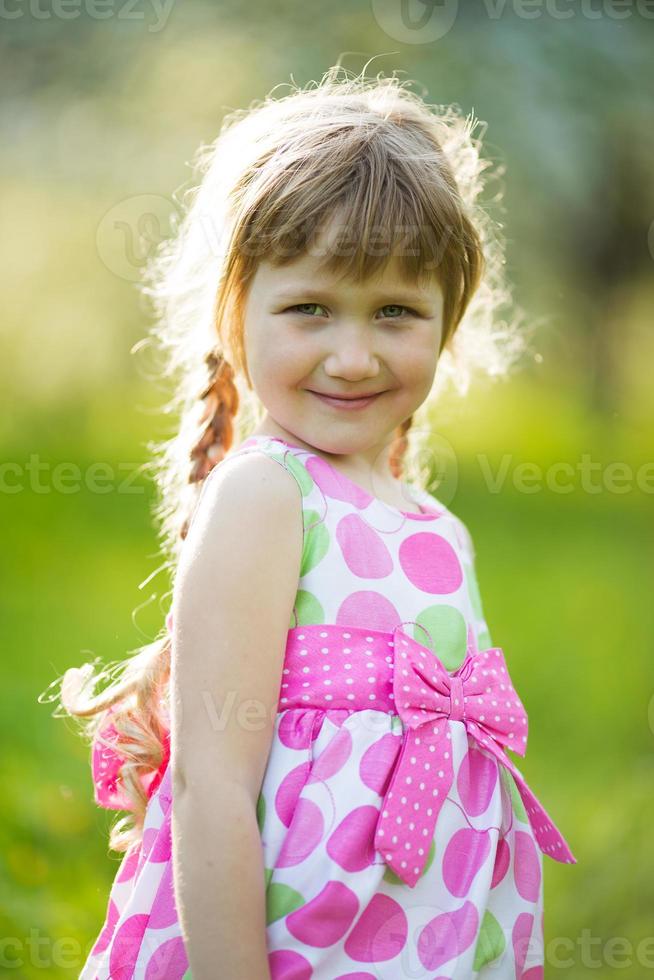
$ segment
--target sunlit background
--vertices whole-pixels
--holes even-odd
[[[147,333],[148,313],[136,287],[144,261],[175,220],[174,191],[190,179],[189,161],[200,143],[215,139],[224,114],[262,98],[278,83],[316,79],[337,61],[353,71],[401,73],[433,103],[454,103],[486,122],[485,154],[502,165],[508,264],[516,299],[538,325],[533,352],[504,384],[478,383],[464,400],[445,399],[434,421],[435,433],[453,448],[447,504],[466,521],[475,539],[479,581],[492,640],[503,647],[530,720],[529,751],[520,768],[569,841],[579,863],[570,867],[545,859],[546,976],[641,977],[654,967],[651,819],[654,777],[652,544],[654,487],[653,178],[654,9],[644,3],[444,3],[338,0],[323,5],[284,0],[151,1],[15,1],[2,9],[2,165],[0,258],[4,274],[0,378],[6,406],[0,416],[3,521],[0,866],[0,970],[17,977],[75,978],[101,926],[120,856],[107,851],[107,829],[115,814],[95,808],[88,751],[71,720],[55,719],[37,696],[67,668],[97,656],[113,662],[153,636],[168,608],[170,584],[161,573],[139,588],[162,562],[152,518],[153,487],[140,467],[148,458],[147,442],[170,434],[172,421],[157,410],[169,393],[148,378],[156,366],[129,350]]]

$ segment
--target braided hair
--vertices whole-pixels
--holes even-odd
[[[222,460],[232,446],[234,437],[234,428],[233,421],[239,406],[239,395],[235,382],[233,369],[221,351],[216,348],[206,354],[204,361],[209,373],[208,381],[199,393],[199,397],[205,404],[200,419],[200,436],[190,450],[190,470],[187,482],[193,484],[200,484],[214,467]],[[190,514],[181,525],[180,536],[184,541],[187,535],[190,523]]]

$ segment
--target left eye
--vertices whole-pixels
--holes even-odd
[[[402,311],[410,313],[415,312],[404,306],[396,304],[388,304],[380,309],[385,310],[391,310]],[[388,318],[398,318],[391,314]]]

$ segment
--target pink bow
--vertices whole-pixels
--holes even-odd
[[[113,705],[107,712],[108,722],[96,735],[92,742],[92,775],[94,786],[94,797],[96,804],[107,809],[132,810],[132,805],[120,783],[120,769],[126,759],[119,752],[119,734],[110,720],[114,710]],[[158,769],[140,776],[141,784],[150,798],[162,780],[170,758],[170,733],[166,732],[164,738],[162,762]],[[168,612],[165,622],[168,632],[172,634],[172,611]],[[101,743],[98,735],[111,744],[108,746]]]
[[[373,843],[396,874],[412,888],[418,881],[426,863],[438,815],[453,782],[453,765],[449,722],[459,722],[487,750],[509,769],[515,779],[540,848],[556,860],[572,863],[576,861],[566,842],[503,749],[505,745],[520,755],[525,755],[528,729],[527,714],[510,680],[502,649],[497,647],[477,651],[469,647],[464,664],[451,676],[434,653],[403,632],[400,641],[395,640],[399,626],[392,632],[395,643],[395,667],[393,677],[394,704],[404,724],[404,740],[382,806]]]

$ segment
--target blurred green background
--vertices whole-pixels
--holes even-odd
[[[652,281],[654,245],[652,16],[645,3],[439,4],[336,0],[327,5],[271,0],[168,3],[43,3],[2,8],[3,164],[0,251],[4,277],[0,379],[7,404],[0,417],[2,452],[2,624],[0,874],[0,972],[19,977],[75,977],[100,928],[119,857],[106,849],[111,814],[93,804],[89,753],[71,721],[56,719],[37,696],[67,668],[97,656],[112,662],[155,635],[167,610],[170,584],[161,573],[138,588],[162,563],[151,513],[153,486],[138,468],[149,458],[145,442],[171,434],[171,422],[157,410],[168,393],[149,377],[157,367],[129,351],[150,322],[135,285],[144,261],[175,217],[174,191],[191,178],[187,164],[200,143],[215,139],[224,113],[261,98],[277,83],[315,79],[337,61],[352,71],[398,72],[424,86],[430,103],[456,103],[488,123],[484,154],[505,165],[504,193],[509,275],[518,301],[539,324],[535,351],[505,384],[478,383],[463,401],[444,400],[434,426],[453,447],[457,463],[448,504],[467,522],[476,543],[478,575],[491,635],[505,650],[530,719],[529,751],[520,768],[571,844],[577,866],[545,861],[546,976],[643,977],[654,967],[651,819],[654,758],[652,563],[654,475]],[[106,492],[88,488],[102,463]]]

